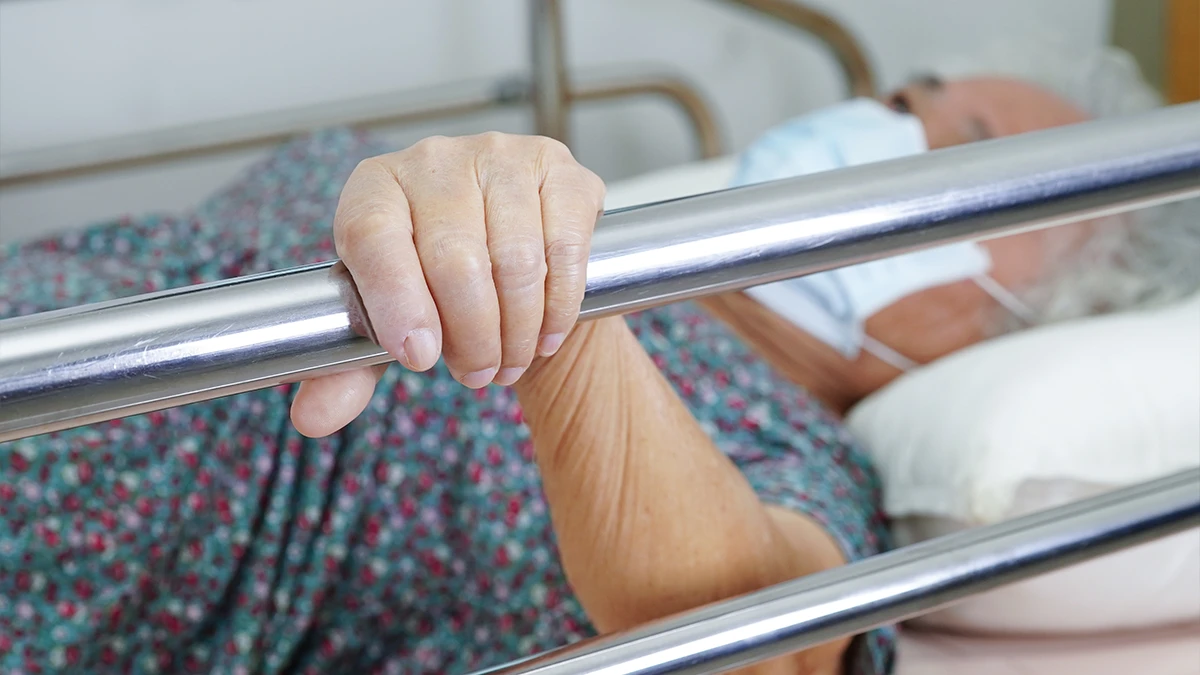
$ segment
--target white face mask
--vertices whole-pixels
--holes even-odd
[[[992,264],[986,249],[973,242],[960,242],[748,289],[747,294],[809,333],[838,350],[846,359],[855,359],[863,348],[903,371],[915,365],[911,360],[865,334],[866,319],[902,298],[938,286],[971,278],[1009,310],[1021,312],[1020,302],[987,276]],[[895,112],[873,99],[854,99],[789,121],[765,133],[743,152],[733,186],[768,181],[917,154],[928,150],[922,126],[917,118]]]

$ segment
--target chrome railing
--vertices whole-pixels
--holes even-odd
[[[832,17],[795,0],[723,0],[754,11],[762,15],[789,25],[817,39],[827,47],[837,62],[842,72],[848,95],[869,97],[877,94],[874,73],[862,47],[846,27]]]
[[[530,0],[531,75],[516,75],[498,80],[476,80],[376,95],[119,136],[111,138],[0,154],[0,186],[94,173],[268,145],[316,129],[343,125],[364,128],[400,125],[472,115],[515,106],[532,106],[535,129],[540,134],[569,141],[568,112],[575,103],[649,96],[663,98],[683,112],[696,144],[697,154],[703,158],[714,158],[726,152],[714,112],[699,89],[679,75],[644,71],[597,78],[587,73],[568,78],[564,55],[564,41],[559,0]],[[847,29],[828,16],[790,0],[726,0],[797,28],[828,46],[844,74],[849,95],[873,95],[874,79],[864,52]]]
[[[569,140],[569,107],[573,97],[565,63],[561,0],[530,0],[532,84],[535,130],[539,134],[565,141]],[[873,96],[876,92],[873,72],[863,49],[847,28],[830,16],[794,0],[724,0],[730,3],[788,25],[819,40],[827,47],[842,71],[848,96]],[[688,98],[698,94],[690,92]]]
[[[582,318],[627,312],[721,291],[733,290],[955,240],[992,236],[1114,212],[1200,193],[1200,107],[1198,103],[930,152],[916,156],[612,212],[600,218],[590,258]],[[339,262],[329,263],[0,321],[0,441],[246,391],[353,367],[386,362],[390,357],[370,340],[371,330],[349,275]]]
[[[495,110],[527,105],[532,101],[532,85],[525,75],[499,80],[471,80],[394,93],[376,95],[143,132],[90,141],[0,154],[0,187],[146,165],[283,142],[296,135],[318,129],[344,125],[363,128],[403,125],[480,114]],[[699,157],[712,158],[724,153],[719,126],[710,107],[695,87],[678,75],[641,69],[631,74],[614,71],[594,75],[588,72],[577,78],[570,96],[572,101],[587,102],[647,96],[665,99],[682,111],[694,137]]]
[[[530,0],[530,32],[532,76],[532,95],[535,132],[541,135],[568,142],[568,119],[570,98],[569,94],[570,88],[565,61],[560,0]]]

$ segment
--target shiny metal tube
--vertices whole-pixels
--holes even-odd
[[[823,13],[794,0],[724,0],[731,4],[735,4],[788,24],[818,39],[829,48],[844,76],[848,93],[852,96],[873,97],[877,91],[873,72],[864,50],[848,29],[831,17]]]
[[[560,4],[558,0],[530,0],[530,35],[532,76],[532,93],[535,133],[568,143],[568,86],[563,48],[563,35]]]
[[[1003,523],[959,532],[793,581],[622,633],[587,641],[509,666],[485,671],[489,675],[709,675],[744,666],[933,611],[968,596],[1200,526],[1200,470],[1193,470]]]
[[[431,119],[473,114],[499,107],[524,103],[528,97],[528,85],[522,77],[498,80],[473,80],[318,104],[119,136],[112,138],[60,146],[0,154],[0,185],[4,185],[126,167],[281,142],[295,135],[316,129],[344,125],[370,125],[419,122]]]
[[[522,75],[496,80],[475,80],[289,109],[61,146],[0,154],[0,187],[141,166],[167,161],[185,159],[277,143],[307,131],[343,125],[364,128],[408,124],[484,113],[489,111],[530,104],[532,95],[529,78]],[[725,153],[714,112],[696,87],[678,75],[647,70],[624,72],[620,74],[580,75],[569,94],[570,103],[599,101],[646,95],[664,97],[684,112],[702,158],[712,158]]]
[[[557,0],[531,0],[531,29],[535,87],[525,75],[495,80],[472,80],[299,107],[60,146],[0,154],[0,187],[40,181],[250,148],[281,141],[310,130],[342,125],[361,127],[410,123],[475,114],[503,107],[535,103],[535,130],[560,139],[566,138],[570,101],[590,101],[645,94],[665,95],[687,114],[703,158],[717,157],[723,150],[712,110],[694,86],[675,76],[656,77],[643,73],[593,86],[582,76],[569,88],[562,53],[562,23]],[[726,0],[793,26],[812,35],[829,46],[845,76],[850,94],[868,96],[874,93],[874,76],[859,44],[841,24],[822,13],[789,0]]]
[[[686,80],[674,74],[648,74],[632,74],[607,80],[599,79],[574,85],[569,93],[569,101],[572,105],[583,102],[598,101],[649,95],[662,97],[674,104],[687,118],[697,144],[698,155],[705,160],[725,155],[725,149],[720,128],[712,109],[698,89]]]
[[[590,256],[583,319],[618,314],[718,292],[737,289],[953,241],[994,236],[1111,213],[1200,194],[1200,103],[1176,106],[1133,117],[1105,120],[948,149],[906,158],[606,213],[598,226]],[[0,321],[0,441],[135,414],[389,360],[373,342],[351,281],[341,264],[326,264]]]

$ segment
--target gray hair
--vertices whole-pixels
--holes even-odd
[[[1200,290],[1200,202],[1200,198],[1144,209],[1119,218],[1110,218],[1098,224],[1094,233],[1078,251],[1058,261],[1053,272],[1032,287],[1020,291],[1019,295],[1032,311],[1035,323],[1047,323],[1180,301]]]
[[[1050,252],[1052,273],[1031,288],[1014,290],[1029,307],[1035,323],[1048,323],[1178,301],[1200,291],[1200,198],[1179,203],[1149,208],[1097,222],[1094,233],[1080,249],[1066,257]],[[1055,44],[1009,43],[985,49],[971,59],[958,59],[929,69],[946,79],[988,75],[1013,77],[1039,85],[1069,100],[1095,119],[1139,113],[1161,105],[1161,97],[1145,82],[1135,61],[1125,52],[1108,46],[1083,55]]]

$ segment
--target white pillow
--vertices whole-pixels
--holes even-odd
[[[847,422],[874,454],[886,487],[886,506],[894,517],[897,541],[902,545],[1079,499],[1124,484],[1148,479],[1200,464],[1200,296],[1182,306],[1158,312],[1107,317],[1030,331],[976,346],[907,375],[857,406]],[[978,596],[921,619],[926,624],[985,632],[1072,632],[1145,626],[1200,618],[1200,532],[1189,532]],[[605,207],[612,209],[720,190],[729,186],[737,165],[733,156],[669,168],[609,184]]]
[[[1062,504],[1119,486],[1144,481],[1200,465],[1200,299],[1199,295],[1177,305],[1152,311],[1132,312],[1048,326],[985,342],[908,373],[855,407],[846,421],[877,464],[885,489],[885,508],[894,519],[898,543],[904,544]],[[1200,620],[1200,531],[1194,530],[971,598],[925,618],[922,622],[962,630],[992,632],[1071,632],[1112,630]]]

